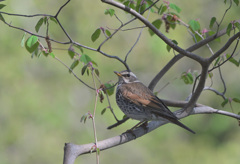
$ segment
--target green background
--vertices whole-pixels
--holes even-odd
[[[95,97],[95,93],[82,84],[60,63],[50,57],[31,58],[31,55],[19,45],[24,32],[12,29],[0,22],[0,138],[0,164],[36,163],[62,163],[64,143],[69,142],[77,144],[82,144],[94,142],[92,124],[89,119],[85,124],[80,123],[80,117],[89,111],[93,112]],[[239,140],[240,136],[238,123],[235,119],[218,115],[193,115],[181,121],[197,133],[195,136],[172,124],[168,124],[132,142],[100,152],[100,162],[105,164],[136,163],[142,164],[147,163],[169,163],[200,164],[221,163],[234,164],[240,162]],[[91,43],[91,34],[99,27],[115,29],[120,25],[115,17],[105,16],[104,12],[109,6],[98,1],[80,0],[82,1],[73,1],[65,7],[59,17],[63,25],[76,42],[96,48],[105,37],[101,36],[95,43]],[[150,37],[145,28],[139,42],[128,58],[128,65],[146,86],[159,70],[175,55],[166,51],[166,45],[156,36]],[[157,85],[155,91],[160,89],[170,82],[159,94],[160,98],[175,100],[185,100],[193,86],[184,84],[180,79],[181,73],[190,69],[199,71],[199,65],[189,59],[183,59],[175,65]],[[214,15],[219,21],[228,6],[216,0],[211,2],[207,1],[178,2],[172,1],[182,9],[181,18],[186,23],[191,19],[199,19],[202,28],[208,28],[209,22]],[[62,0],[54,1],[25,0],[19,1],[15,0],[3,2],[7,5],[2,11],[23,14],[29,14],[44,13],[55,14],[58,8],[66,1]],[[137,122],[132,120],[112,130],[107,130],[106,127],[114,123],[114,119],[109,111],[101,115],[102,109],[107,106],[106,99],[102,105],[99,101],[96,113],[96,118],[98,141],[120,134],[133,126]],[[104,45],[102,50],[111,55],[116,55],[123,58],[137,39],[140,30],[129,30],[131,31],[120,32],[109,42]],[[117,78],[113,71],[120,71],[125,68],[120,62],[104,57],[98,53],[84,50],[93,60],[97,62],[101,80],[104,83],[110,81],[117,82]],[[222,69],[227,87],[227,96],[240,98],[239,77],[240,69],[228,62]],[[171,39],[177,40],[180,47],[187,48],[193,44],[191,37],[184,26],[178,26],[176,30],[166,33],[163,25],[160,30]],[[221,107],[222,99],[211,92],[205,91],[201,95],[199,102],[216,108],[232,112],[230,106]],[[39,18],[25,18],[4,16],[7,22],[26,29],[32,31]],[[49,25],[51,33],[50,37],[62,41],[68,41],[59,28],[53,23]],[[233,9],[228,14],[221,28],[225,28],[229,22],[235,19],[239,19],[239,7],[233,5]],[[66,51],[54,49],[54,54],[70,67],[72,61],[68,56]],[[95,154],[79,156],[76,163],[95,163]],[[213,79],[213,87],[222,92],[223,88],[216,70]],[[229,38],[224,36],[220,42],[211,43],[210,45],[215,53]],[[80,74],[82,65],[75,70],[79,77],[91,85],[93,85],[91,78]],[[118,118],[124,116],[116,105],[113,95],[111,96],[111,103]],[[131,16],[116,9],[116,13],[122,21],[130,20]],[[206,46],[195,52],[208,57],[210,53]],[[240,105],[233,103],[234,112],[238,114]],[[143,25],[137,21],[126,28]],[[54,43],[53,48],[69,48]],[[148,19],[152,21],[159,17],[155,16]],[[207,80],[207,86],[211,85],[211,80]],[[231,53],[232,46],[226,53]],[[44,28],[39,32],[43,34]],[[240,59],[238,54],[235,59]]]

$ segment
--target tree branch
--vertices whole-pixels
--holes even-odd
[[[203,58],[195,54],[185,50],[181,48],[174,43],[168,38],[164,35],[152,24],[144,17],[139,13],[132,9],[124,5],[113,0],[100,0],[105,3],[116,7],[129,13],[134,16],[143,23],[149,28],[159,37],[167,44],[171,47],[176,51],[182,54],[183,55],[188,57],[200,63],[203,61]]]
[[[98,141],[98,147],[101,151],[117,146],[138,138],[148,133],[165,124],[169,122],[166,121],[152,121],[148,123],[147,130],[145,129],[147,128],[140,127],[136,128],[131,134],[131,132],[127,133],[124,133],[121,135],[110,138],[100,141]],[[90,153],[91,147],[95,145],[92,143],[81,145],[77,145],[70,143],[66,143],[64,149],[64,164],[73,164],[76,158],[81,155]],[[230,112],[220,110],[212,108],[208,106],[201,105],[198,107],[193,108],[191,115],[192,114],[219,114],[231,117],[240,120],[240,115],[235,114]],[[188,115],[184,115],[183,110],[184,109],[181,109],[173,113],[180,119],[185,117]]]
[[[154,90],[154,89],[156,85],[159,81],[166,73],[169,69],[170,70],[173,65],[183,57],[184,57],[183,55],[179,54],[177,55],[175,55],[165,66],[153,79],[150,83],[148,87],[150,88],[148,89]],[[199,42],[186,49],[186,50],[191,52],[198,49],[203,46],[216,39],[217,38],[218,38],[226,34],[226,28],[211,36],[203,40],[202,40]],[[236,21],[239,22],[240,22],[240,20]]]

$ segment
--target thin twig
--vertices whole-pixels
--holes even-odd
[[[95,78],[94,77],[93,70],[92,68],[91,72],[94,85],[96,94],[95,101],[94,110],[93,114],[92,119],[94,134],[95,141],[96,147],[95,149],[98,149],[98,142],[96,128],[95,121],[95,117],[97,105],[98,95],[98,90],[96,84]],[[99,164],[99,153],[97,150],[96,153],[97,164]]]

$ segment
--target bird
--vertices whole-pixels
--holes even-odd
[[[178,120],[178,119],[160,99],[147,87],[141,82],[138,79],[135,74],[130,71],[126,70],[125,70],[120,72],[114,71],[114,72],[118,77],[118,85],[116,91],[116,102],[118,106],[126,116],[132,119],[141,121],[140,122],[141,124],[149,122],[147,121],[160,120],[166,120],[183,128],[194,134],[196,133],[179,121]]]

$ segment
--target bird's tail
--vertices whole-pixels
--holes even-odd
[[[170,119],[172,120],[168,120],[175,124],[189,131],[194,134],[197,134],[195,132],[186,126],[182,123],[176,119]]]

